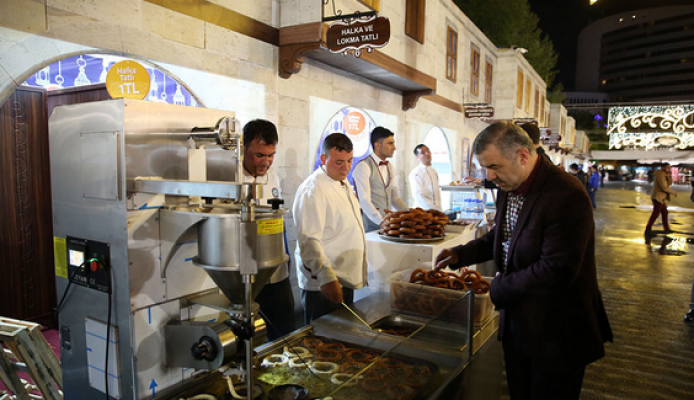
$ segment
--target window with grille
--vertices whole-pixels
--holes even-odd
[[[493,65],[487,61],[485,68],[485,102],[492,104],[493,77]]]
[[[530,104],[532,84],[531,84],[530,80],[527,80],[526,83],[525,102],[525,112],[529,114],[530,108]]]
[[[517,96],[517,108],[522,108],[523,104],[523,98],[524,80],[524,76],[523,72],[519,69],[518,72],[518,86],[517,91],[518,89]]]
[[[534,106],[534,117],[537,121],[538,118],[539,112],[539,91],[536,87],[535,91]]]
[[[447,32],[447,51],[446,58],[447,56],[446,69],[446,78],[454,82],[456,81],[457,76],[456,72],[457,64],[457,42],[458,36],[457,32],[450,27],[448,27]]]
[[[472,46],[471,53],[471,72],[470,93],[476,96],[480,95],[479,94],[480,69],[480,54],[479,50]]]

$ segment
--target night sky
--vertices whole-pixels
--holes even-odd
[[[559,55],[558,65],[559,73],[556,79],[564,85],[564,90],[574,90],[575,76],[575,66],[577,46],[577,39],[582,29],[593,21],[621,12],[647,8],[683,4],[692,4],[692,0],[599,0],[593,6],[589,5],[589,0],[528,0],[532,10],[537,14],[540,20],[539,27],[552,41],[556,51]]]

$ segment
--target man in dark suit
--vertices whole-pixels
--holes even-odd
[[[494,259],[498,272],[491,284],[490,292],[492,301],[501,313],[499,336],[504,349],[509,390],[512,400],[525,399],[579,399],[586,364],[604,357],[604,341],[612,341],[612,334],[597,283],[594,244],[594,222],[590,200],[584,187],[572,176],[560,170],[544,157],[538,156],[527,133],[515,125],[507,122],[498,122],[491,125],[478,135],[473,145],[473,150],[482,166],[487,168],[487,178],[499,187],[495,228],[485,235],[465,245],[443,250],[435,259],[435,268],[451,267],[455,268]]]

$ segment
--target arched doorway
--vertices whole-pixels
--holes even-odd
[[[450,149],[448,141],[444,131],[438,127],[432,127],[425,137],[424,144],[430,149],[432,156],[432,166],[438,174],[440,185],[447,185],[452,179],[452,167]],[[450,203],[450,192],[441,192],[441,205],[445,210]]]

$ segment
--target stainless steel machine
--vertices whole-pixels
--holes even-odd
[[[262,187],[242,183],[241,165],[243,156],[242,136],[231,112],[123,99],[55,107],[49,123],[50,153],[57,287],[61,300],[58,306],[65,399],[104,399],[104,393],[115,399],[156,398],[159,391],[179,385],[195,373],[215,370],[224,365],[234,382],[253,387],[253,375],[246,373],[253,364],[253,346],[265,341],[265,325],[253,300],[277,266],[287,261],[283,239],[283,210],[279,199],[271,206],[257,206],[254,201]]]

